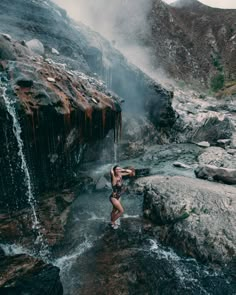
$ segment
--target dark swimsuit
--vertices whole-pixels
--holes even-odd
[[[118,200],[120,199],[121,195],[124,191],[124,187],[122,183],[122,179],[118,179],[120,180],[117,180],[116,184],[112,186],[112,190],[114,194],[115,192],[115,195],[111,194],[110,197],[111,198],[109,199],[114,198]]]

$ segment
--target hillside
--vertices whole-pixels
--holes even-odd
[[[148,18],[150,25],[151,33],[148,37],[149,44],[154,51],[153,59],[156,67],[161,66],[171,77],[191,83],[200,84],[211,88],[214,92],[219,89],[228,81],[234,81],[236,77],[236,10],[211,8],[195,0],[182,0],[174,2],[172,5],[168,5],[159,0],[154,0],[152,8]]]

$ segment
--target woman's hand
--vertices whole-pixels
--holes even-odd
[[[122,169],[121,172],[122,176],[127,176],[127,175],[131,176],[135,176],[135,171],[132,167],[132,169]]]

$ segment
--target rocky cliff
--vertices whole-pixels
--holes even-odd
[[[159,0],[155,0],[149,16],[151,31],[148,42],[155,52],[154,60],[156,60],[156,64],[164,68],[172,77],[192,83],[201,84],[214,90],[217,90],[224,86],[224,81],[235,81],[236,76],[236,63],[235,59],[236,49],[236,27],[235,22],[236,14],[236,10],[211,8],[203,4],[196,0],[178,1],[169,6]]]
[[[78,72],[69,72],[64,70],[60,64],[55,64],[39,56],[35,56],[31,50],[17,42],[9,40],[6,36],[1,36],[0,42],[1,62],[1,100],[0,115],[1,125],[0,132],[3,143],[0,150],[2,171],[1,178],[1,206],[2,210],[11,206],[19,207],[25,203],[25,196],[29,190],[29,181],[33,187],[32,190],[39,192],[62,187],[72,173],[74,168],[80,162],[80,154],[85,143],[92,142],[103,138],[111,128],[118,131],[121,121],[121,110],[118,102],[101,91],[101,86],[97,80],[92,80]]]

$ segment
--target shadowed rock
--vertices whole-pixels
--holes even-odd
[[[236,169],[225,168],[221,168],[211,165],[203,165],[205,166],[200,166],[195,169],[195,173],[198,178],[206,179],[211,180],[220,181],[227,184],[236,184]]]
[[[38,56],[31,56],[32,52],[16,41],[11,42],[2,37],[0,45],[0,51],[6,48],[10,55],[2,56],[1,64],[0,115],[0,134],[3,141],[0,150],[0,160],[3,173],[0,188],[2,209],[8,206],[20,206],[26,204],[24,178],[20,164],[19,147],[13,132],[13,119],[6,109],[6,99],[15,110],[19,133],[23,143],[23,150],[35,190],[39,192],[54,188],[63,187],[64,183],[70,180],[73,174],[73,170],[79,163],[85,144],[104,138],[110,129],[115,130],[114,137],[119,135],[121,120],[121,108],[116,99],[106,94],[105,88],[100,87],[102,83],[79,72],[68,72],[59,64],[47,61]],[[50,76],[55,82],[47,81]],[[11,167],[15,167],[13,172]]]
[[[42,294],[55,295],[63,295],[63,288],[59,276],[59,269],[49,264],[46,264],[40,260],[26,255],[17,255],[15,256],[6,256],[0,259],[0,293],[3,295],[21,295],[25,294],[38,295]]]

